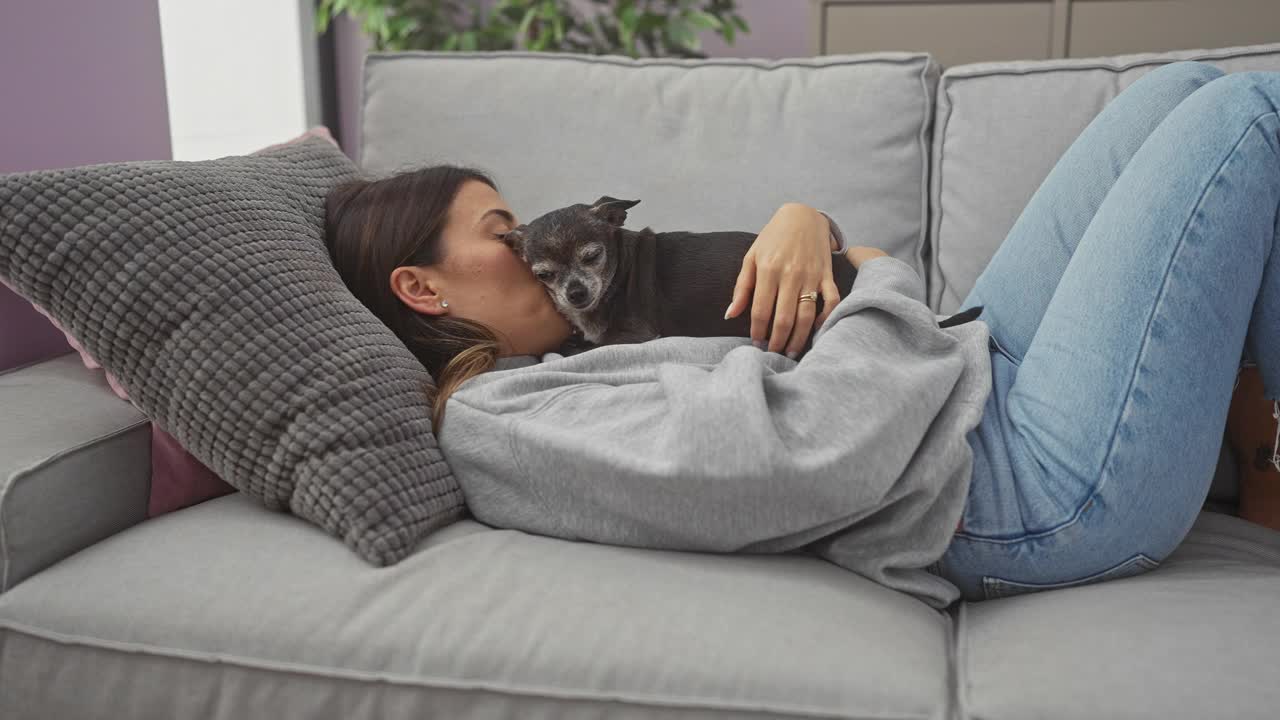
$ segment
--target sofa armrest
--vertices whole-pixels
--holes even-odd
[[[101,372],[88,370],[75,352],[0,373],[0,593],[61,559],[146,519],[151,473],[150,422],[140,411],[113,393]]]

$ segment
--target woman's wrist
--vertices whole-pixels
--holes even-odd
[[[846,249],[843,236],[833,219],[824,212],[799,202],[786,202],[778,210],[778,214],[787,214],[802,223],[813,223],[821,237],[827,237],[829,250],[834,254],[843,253]]]
[[[888,253],[878,248],[866,246],[852,246],[844,253],[849,262],[857,269],[864,263],[875,258],[888,256]]]
[[[823,211],[819,211],[822,216],[826,219],[828,226],[829,243],[832,254],[843,254],[848,248],[844,235],[835,220],[829,215]]]

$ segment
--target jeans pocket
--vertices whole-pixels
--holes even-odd
[[[1162,563],[1142,553],[1139,553],[1110,568],[1083,578],[1068,581],[1052,583],[1028,583],[990,576],[984,576],[982,580],[985,599],[994,599],[1030,593],[1085,585],[1137,575],[1157,568]]]
[[[1020,366],[1020,361],[1009,353],[999,342],[995,337],[993,333],[989,337],[989,349],[992,351],[998,352],[1011,362],[1015,366]]]

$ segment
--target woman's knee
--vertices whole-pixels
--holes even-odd
[[[1175,84],[1185,84],[1195,89],[1227,74],[1218,67],[1202,61],[1184,60],[1165,64],[1148,73],[1145,77],[1152,81],[1165,82]]]
[[[1160,95],[1171,94],[1175,102],[1192,94],[1204,86],[1226,75],[1222,70],[1210,64],[1197,61],[1177,61],[1160,66],[1141,77],[1131,84],[1129,88],[1143,88],[1143,91]]]
[[[1269,115],[1275,121],[1280,115],[1280,72],[1243,72],[1226,74],[1211,80],[1178,106],[1177,112],[1198,115],[1200,124],[1205,127],[1211,127],[1229,138],[1236,138]],[[1271,140],[1272,149],[1280,150],[1280,143]],[[1272,122],[1269,127],[1275,127],[1276,122]]]
[[[1280,112],[1280,72],[1250,71],[1225,74],[1212,80],[1195,93],[1203,108],[1214,108],[1223,118],[1234,117],[1251,122],[1266,114]]]

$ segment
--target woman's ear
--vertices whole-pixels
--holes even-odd
[[[390,278],[391,290],[405,306],[418,313],[437,316],[445,314],[449,311],[440,304],[447,299],[439,293],[425,268],[414,266],[401,266],[393,269]]]

